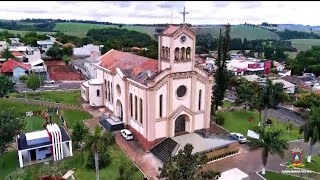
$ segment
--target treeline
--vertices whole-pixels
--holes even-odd
[[[278,27],[278,25],[277,24],[273,24],[265,22],[264,22],[260,25],[270,27]]]
[[[319,35],[312,32],[308,33],[310,32],[294,31],[293,31],[286,29],[283,31],[275,31],[275,33],[277,33],[280,37],[280,38],[284,40],[295,39],[319,39],[320,37]]]
[[[54,31],[55,23],[56,22],[52,22],[48,21],[32,24],[20,23],[22,22],[13,20],[11,21],[0,21],[0,27],[1,29],[14,30],[31,31],[44,31],[42,32]]]
[[[102,49],[102,53],[104,53],[110,50],[111,49],[123,50],[127,50],[131,48],[132,47],[147,48],[149,50],[145,51],[141,51],[135,52],[139,55],[145,56],[151,58],[157,59],[158,57],[158,45],[157,41],[153,40],[149,35],[135,31],[130,31],[126,29],[106,28],[108,29],[93,29],[89,30],[86,36],[88,36],[86,38],[90,41],[94,41],[97,43],[105,45]]]

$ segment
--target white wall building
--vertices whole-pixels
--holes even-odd
[[[89,45],[84,45],[83,47],[79,48],[74,48],[73,51],[73,55],[79,57],[86,57],[91,55],[93,53],[91,52],[99,53],[97,54],[101,55],[100,48],[99,46],[91,44],[87,44]]]
[[[37,43],[39,46],[39,48],[45,52],[49,51],[47,50],[49,49],[54,45],[55,41],[51,39],[47,40],[37,41]]]
[[[180,26],[173,26],[171,25],[158,36],[159,48],[159,56],[157,60],[139,56],[126,52],[117,51],[112,49],[98,59],[102,61],[96,66],[97,70],[96,79],[84,82],[81,86],[81,95],[84,100],[89,102],[91,106],[101,106],[105,107],[114,115],[123,121],[127,127],[141,143],[144,149],[148,149],[162,138],[167,137],[172,137],[184,132],[193,132],[198,129],[210,128],[210,111],[212,87],[214,82],[212,75],[195,65],[195,54],[196,34],[188,27],[184,25]]]
[[[297,86],[289,82],[282,79],[274,79],[276,80],[272,80],[273,84],[277,83],[281,83],[283,84],[283,88],[286,93],[291,94],[295,93],[295,87]]]
[[[8,46],[7,42],[5,41],[0,41],[0,52],[5,50]]]
[[[20,167],[22,167],[43,162],[54,160],[54,161],[61,160],[65,157],[73,156],[72,149],[72,143],[71,139],[64,128],[65,127],[60,127],[56,124],[48,124],[45,130],[19,134],[17,137],[17,147]]]

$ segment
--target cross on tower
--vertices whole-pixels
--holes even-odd
[[[183,14],[183,24],[185,24],[185,15],[190,13],[185,11],[185,6],[183,12],[180,12],[180,14]]]

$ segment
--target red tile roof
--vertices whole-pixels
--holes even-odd
[[[31,69],[31,66],[28,64],[24,64],[20,62],[16,61],[12,59],[10,59],[8,60],[2,64],[0,71],[3,73],[5,73],[12,72],[14,68],[16,68],[18,66],[24,69],[29,70]]]
[[[170,35],[174,33],[180,29],[181,27],[182,29],[182,26],[178,26],[170,25],[161,33],[165,35]]]
[[[23,53],[16,51],[12,51],[11,54],[16,57],[19,56],[23,56]]]
[[[100,65],[101,66],[110,70],[115,70],[113,69],[118,68],[126,72],[125,74],[129,75],[132,79],[137,81],[141,83],[144,83],[148,76],[148,73],[155,74],[158,70],[158,61],[154,59],[149,58],[136,55],[128,52],[124,52],[112,49],[100,57],[101,62]]]

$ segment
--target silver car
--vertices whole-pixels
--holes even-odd
[[[238,141],[240,143],[246,143],[247,141],[247,140],[242,134],[238,133],[231,132],[233,133],[230,133],[231,138]]]

